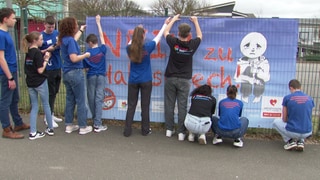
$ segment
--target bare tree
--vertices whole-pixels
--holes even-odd
[[[146,12],[142,11],[139,5],[129,0],[71,0],[70,3],[69,8],[70,6],[70,12],[82,12],[79,14],[82,18],[78,17],[81,19],[85,18],[87,16],[94,16],[97,14],[99,14],[103,16],[131,16],[146,15]]]
[[[39,11],[44,12],[44,14],[53,14],[55,13],[50,10],[55,9],[52,7],[55,7],[59,5],[61,5],[61,0],[45,0],[47,1],[39,0],[13,0],[12,3],[13,4],[17,5],[20,9],[20,40],[24,36],[27,31],[27,24],[28,16],[35,18],[39,18],[39,13],[35,14],[32,13],[36,12],[40,12]]]
[[[164,16],[165,14],[165,9],[167,9],[173,14],[189,15],[193,15],[194,10],[202,8],[208,6],[207,3],[206,4],[204,0],[201,1],[197,0],[158,0],[158,1],[152,4],[151,7],[152,11],[156,14],[154,15]]]

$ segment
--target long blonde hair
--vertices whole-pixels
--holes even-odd
[[[138,26],[134,29],[132,40],[131,46],[130,44],[129,49],[129,58],[132,62],[136,63],[140,63],[142,62],[143,54],[144,35],[145,32],[143,28],[144,27]]]
[[[28,52],[29,45],[35,41],[39,40],[39,38],[41,35],[41,33],[36,31],[34,31],[30,33],[25,35],[22,40],[23,52],[26,53]]]

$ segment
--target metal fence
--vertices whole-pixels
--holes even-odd
[[[299,19],[299,40],[297,50],[296,78],[301,81],[303,91],[313,97],[315,103],[315,107],[313,110],[313,125],[314,135],[320,135],[319,129],[320,109],[320,80],[319,82],[320,76],[319,72],[320,64],[320,19]],[[28,93],[25,81],[25,77],[23,69],[24,63],[24,59],[23,61],[24,54],[18,53],[19,65],[19,85],[21,97],[19,106],[21,111],[28,112],[30,111],[30,105]],[[63,84],[61,84],[60,92],[58,94],[56,101],[55,110],[55,114],[63,116],[64,112],[65,102],[65,95],[66,93]],[[85,36],[81,36],[79,43],[81,48],[82,46],[82,51],[84,51],[85,44],[84,40]],[[274,132],[272,129],[260,129],[259,132],[270,134]],[[72,13],[68,15],[77,17],[77,15]],[[33,23],[38,23],[42,20],[36,20],[38,21],[33,21]],[[79,19],[80,22],[85,22],[85,19]],[[40,107],[40,113],[42,110]]]

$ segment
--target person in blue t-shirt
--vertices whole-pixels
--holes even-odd
[[[246,117],[242,117],[243,104],[241,100],[236,99],[237,93],[238,91],[236,85],[229,85],[227,88],[227,98],[223,99],[219,102],[219,111],[218,113],[221,118],[215,117],[212,118],[213,122],[212,123],[212,130],[215,135],[213,140],[213,144],[218,144],[222,142],[222,137],[226,138],[230,138],[234,139],[233,145],[237,147],[243,147],[243,143],[242,139],[248,128],[249,121]]]
[[[59,90],[61,81],[61,63],[62,65],[60,54],[60,48],[57,44],[58,31],[56,30],[55,29],[55,24],[56,22],[54,17],[52,16],[47,16],[45,19],[44,25],[45,29],[41,32],[43,39],[43,43],[40,49],[43,54],[47,53],[45,52],[50,52],[51,54],[48,64],[46,68],[46,72],[48,76],[47,81],[48,81],[49,95],[49,102],[52,115],[53,125],[54,128],[57,128],[59,125],[55,122],[62,122],[62,119],[57,117],[54,115],[54,111],[56,96]],[[47,120],[45,115],[44,117],[44,121],[47,125]]]
[[[283,139],[287,143],[283,146],[285,150],[290,150],[295,149],[299,151],[304,151],[304,139],[312,135],[312,110],[314,106],[314,102],[312,98],[301,91],[301,84],[297,79],[292,79],[289,83],[289,89],[291,93],[283,98],[282,107],[283,105],[282,114],[282,119],[275,119],[273,123],[274,128],[280,133]]]
[[[84,79],[83,64],[82,60],[90,57],[90,53],[88,52],[80,55],[80,48],[77,41],[83,32],[86,26],[82,25],[78,31],[78,24],[76,19],[72,17],[67,17],[62,19],[59,25],[59,29],[58,44],[60,46],[61,56],[63,60],[63,81],[65,85],[66,91],[65,121],[66,128],[65,132],[70,133],[79,129],[79,134],[86,134],[92,132],[92,126],[87,126],[87,114],[85,102],[85,86]],[[77,115],[78,125],[73,125],[74,111],[77,105]]]
[[[141,91],[141,117],[142,115],[141,124],[141,133],[145,136],[151,133],[150,124],[149,114],[150,102],[152,87],[152,75],[150,57],[151,54],[160,40],[163,32],[170,20],[168,17],[165,22],[157,36],[153,40],[149,42],[144,42],[146,36],[144,28],[140,25],[135,28],[133,33],[132,40],[128,44],[127,48],[126,48],[128,56],[130,60],[130,71],[128,89],[128,108],[126,116],[124,132],[123,133],[126,137],[130,136],[132,132],[132,125],[139,94],[139,91]]]
[[[2,8],[0,11],[0,83],[1,87],[0,102],[0,119],[2,126],[3,130],[2,137],[6,138],[15,139],[20,139],[25,138],[23,134],[16,132],[23,130],[31,128],[29,125],[24,123],[18,111],[19,95],[17,70],[17,58],[13,40],[12,39],[9,32],[8,33],[9,28],[13,28],[16,22],[15,13],[14,9],[8,8]],[[15,127],[13,129],[10,122],[10,118],[9,114],[10,114],[14,123]]]
[[[101,120],[102,114],[102,106],[104,97],[105,81],[106,66],[106,62],[105,56],[107,51],[103,35],[103,33],[100,21],[100,15],[96,15],[96,22],[98,29],[101,45],[100,47],[98,44],[98,37],[94,34],[89,34],[86,39],[86,42],[89,47],[90,48],[86,50],[91,54],[90,58],[85,58],[83,62],[84,64],[84,68],[88,68],[87,75],[87,94],[89,107],[92,114],[92,118],[94,123],[93,127],[95,132],[99,132],[107,130],[107,126],[103,125]]]

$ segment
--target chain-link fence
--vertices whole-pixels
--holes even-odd
[[[314,98],[315,106],[313,113],[313,122],[314,134],[318,134],[319,130],[320,108],[319,78],[320,58],[320,19],[299,19],[299,39],[297,51],[296,78],[301,81],[303,87],[303,91],[305,92]],[[20,90],[21,98],[19,107],[20,107],[22,111],[29,112],[30,109],[30,105],[28,93],[25,82],[25,76],[23,70],[24,63],[23,54],[18,51],[19,67],[19,75]],[[63,116],[65,104],[65,90],[63,85],[61,85],[60,91],[57,96],[55,114]],[[28,20],[28,31],[34,31],[32,30],[42,31],[44,28],[43,24],[44,14],[40,14],[37,19],[32,19],[32,18]],[[80,25],[85,23],[85,18],[82,14],[69,12],[68,14],[55,14],[58,21],[62,19],[62,17],[66,16],[72,16],[77,18]],[[82,35],[79,42],[82,52],[84,51],[85,45],[84,36]],[[16,24],[15,31],[16,36],[19,37],[20,30],[19,23]],[[269,129],[262,130],[258,132],[269,133],[273,133],[273,131]],[[16,38],[16,45],[20,41]]]

